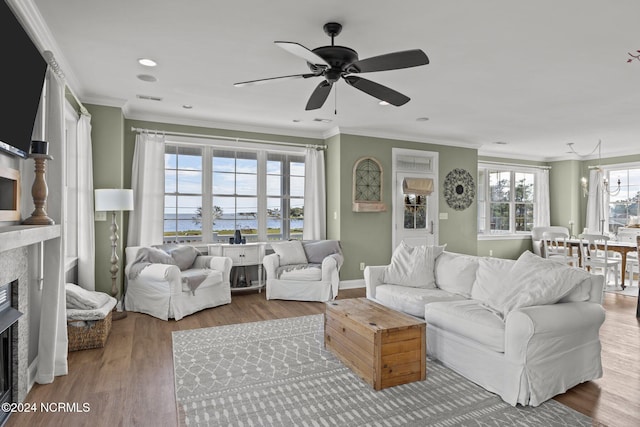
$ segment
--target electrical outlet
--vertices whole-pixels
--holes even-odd
[[[493,256],[493,250],[489,250],[489,256]]]
[[[107,212],[105,211],[96,211],[95,214],[95,218],[94,216],[95,221],[106,221]]]
[[[365,268],[365,264],[366,263],[362,262],[360,264],[360,269],[362,272]]]

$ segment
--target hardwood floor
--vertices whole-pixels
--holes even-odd
[[[323,313],[324,303],[266,300],[264,294],[234,294],[232,304],[203,311],[178,321],[164,321],[142,314],[130,313],[126,319],[115,321],[105,348],[73,352],[69,354],[69,374],[55,379],[51,385],[34,385],[25,402],[34,403],[39,411],[32,413],[14,413],[9,419],[7,427],[38,426],[174,426],[176,422],[171,335],[172,331]],[[601,331],[604,378],[577,386],[555,399],[560,402],[592,417],[599,423],[613,427],[640,426],[640,323],[635,316],[636,298],[607,293],[605,300],[607,316]],[[69,412],[42,413],[40,403],[77,403],[81,411],[83,403],[89,403],[89,412]],[[339,298],[364,297],[364,289],[341,290]]]

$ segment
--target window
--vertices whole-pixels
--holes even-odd
[[[534,225],[536,174],[534,170],[519,169],[515,170],[504,167],[488,166],[479,166],[478,173],[478,233],[486,235],[502,235],[529,234]]]
[[[183,242],[228,242],[238,229],[248,241],[259,241],[301,238],[303,225],[304,187],[305,164],[303,154],[256,148],[239,148],[224,146],[178,144],[167,143],[165,151],[165,175],[164,240]]]
[[[616,234],[619,227],[623,227],[628,224],[630,216],[640,216],[640,164],[635,166],[624,168],[616,168],[608,170],[606,174],[609,185],[609,191],[614,194],[609,195],[609,232]],[[620,182],[620,191],[616,193],[618,179]]]

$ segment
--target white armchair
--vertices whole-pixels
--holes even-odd
[[[179,320],[185,316],[204,309],[231,303],[230,278],[232,260],[227,257],[207,256],[201,255],[191,247],[183,246],[186,250],[165,256],[157,249],[137,246],[125,248],[126,259],[125,276],[126,283],[125,308],[130,311],[145,313],[164,320],[171,318]]]
[[[339,283],[339,271],[343,263],[343,258],[340,247],[339,242],[335,240],[323,240],[319,241],[293,241],[272,243],[271,246],[275,253],[267,255],[263,258],[263,264],[266,274],[266,299],[272,299],[311,301],[327,301],[335,299],[338,293]]]

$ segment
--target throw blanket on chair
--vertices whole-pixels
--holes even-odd
[[[152,264],[163,264],[179,266],[171,255],[163,250],[158,248],[148,247],[144,247],[139,250],[136,257],[129,270],[129,279],[132,280],[138,277],[144,268]],[[194,295],[196,290],[208,276],[207,269],[201,269],[193,270],[189,269],[187,270],[182,270],[181,278],[183,291],[189,291]]]
[[[156,263],[172,265],[176,265],[176,264],[172,257],[164,251],[160,249],[146,247],[140,249],[137,253],[136,258],[132,264],[129,273],[129,280],[136,279],[143,269],[152,264]]]

